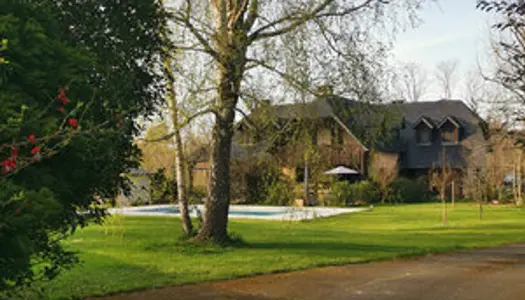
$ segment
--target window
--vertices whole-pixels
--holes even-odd
[[[418,144],[423,145],[427,145],[432,143],[432,130],[424,125],[417,128],[416,129],[416,140]]]
[[[449,123],[447,123],[442,126],[440,133],[442,143],[447,144],[456,144],[458,141],[458,128],[453,125]]]
[[[424,116],[421,116],[415,124],[413,128],[414,128],[415,132],[415,136],[417,144],[424,145],[428,145],[432,144],[433,136],[433,131],[434,125],[431,119],[428,118]]]
[[[442,144],[457,144],[459,140],[460,130],[461,126],[459,122],[452,117],[449,116],[444,119],[441,123],[439,127],[440,131],[440,137]]]

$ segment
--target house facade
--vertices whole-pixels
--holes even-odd
[[[336,96],[328,96],[303,104],[267,105],[255,109],[245,118],[237,124],[232,154],[233,159],[241,159],[264,153],[281,164],[283,173],[301,182],[304,176],[304,169],[313,158],[308,158],[308,153],[315,152],[317,158],[326,170],[340,165],[356,170],[366,177],[371,164],[379,164],[379,169],[383,166],[395,166],[401,176],[416,177],[428,174],[429,170],[441,165],[443,156],[447,166],[460,171],[468,167],[483,168],[485,163],[486,146],[484,130],[484,121],[460,100],[443,100],[411,103],[399,102],[384,104],[368,104],[351,100]],[[198,172],[200,178],[207,172],[205,162],[200,162]]]

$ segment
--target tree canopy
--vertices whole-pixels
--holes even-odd
[[[227,227],[227,217],[230,198],[229,176],[230,170],[230,155],[234,124],[236,115],[267,100],[293,102],[308,101],[311,96],[316,96],[316,86],[328,84],[334,86],[334,92],[351,98],[369,102],[381,99],[382,92],[377,83],[383,78],[383,63],[387,55],[388,43],[381,40],[403,20],[412,20],[424,0],[401,0],[397,1],[367,0],[348,1],[344,0],[296,0],[274,1],[246,0],[188,1],[170,1],[171,23],[173,30],[172,43],[179,53],[177,59],[178,90],[200,90],[201,112],[211,112],[215,119],[212,150],[210,196],[207,202],[205,220],[196,239],[218,241],[228,240]]]
[[[133,120],[138,116],[152,113],[161,99],[157,87],[160,82],[156,71],[162,46],[158,34],[158,28],[164,21],[161,7],[154,1],[132,0],[111,2],[103,1],[13,1],[0,7],[0,38],[8,41],[1,57],[8,63],[0,65],[0,146],[0,159],[4,168],[0,172],[0,245],[0,289],[27,283],[42,276],[53,278],[61,268],[75,262],[74,255],[65,251],[59,243],[79,226],[85,225],[91,220],[99,220],[104,212],[94,204],[114,197],[125,181],[120,175],[130,168],[138,165],[139,151],[133,144],[133,136],[140,130]]]

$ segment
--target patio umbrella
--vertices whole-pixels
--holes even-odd
[[[324,174],[331,175],[355,175],[359,174],[359,172],[353,169],[348,168],[341,166],[339,166],[335,168],[328,171],[324,172]]]

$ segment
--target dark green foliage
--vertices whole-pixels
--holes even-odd
[[[431,194],[429,190],[429,186],[428,182],[425,177],[420,177],[416,179],[410,179],[402,177],[395,180],[390,186],[391,191],[390,196],[387,201],[391,203],[418,203],[427,202],[432,200]]]
[[[345,206],[349,205],[351,200],[352,194],[352,185],[350,182],[346,181],[338,181],[333,184],[332,189],[332,196],[333,200],[328,203],[329,206]]]
[[[352,188],[350,197],[353,205],[359,204],[367,204],[376,203],[380,201],[380,193],[379,189],[377,185],[371,181],[361,181],[351,185]]]
[[[63,250],[60,245],[60,240],[64,237],[62,209],[61,205],[54,197],[50,190],[45,188],[37,191],[25,191],[19,187],[15,186],[8,181],[0,180],[1,187],[0,192],[0,238],[0,285],[0,291],[15,285],[24,285],[35,275],[44,276],[48,278],[54,278],[62,268],[66,268],[76,261],[72,253]],[[48,234],[52,231],[56,234]]]
[[[283,175],[276,163],[267,160],[263,158],[253,157],[253,158],[235,162],[232,168],[232,187],[233,199],[240,199],[244,203],[253,204],[284,205],[288,203],[292,197],[292,189],[291,185]]]
[[[287,180],[283,178],[279,178],[272,182],[267,183],[265,189],[266,194],[266,198],[264,204],[270,205],[285,206],[289,205],[293,200],[294,195],[293,191],[293,187],[292,183]]]
[[[207,189],[203,187],[192,187],[189,192],[189,198],[188,203],[193,204],[199,204],[203,202],[202,200],[207,196]]]
[[[44,152],[55,146],[57,151],[28,167],[6,176],[1,174],[0,213],[0,290],[43,277],[52,278],[63,267],[74,261],[73,256],[61,248],[60,240],[73,232],[77,226],[82,226],[93,220],[99,221],[105,212],[93,205],[96,198],[107,199],[114,197],[124,182],[120,174],[138,165],[139,152],[132,142],[133,135],[138,132],[133,120],[140,114],[152,111],[161,98],[152,88],[159,82],[155,73],[157,57],[161,44],[156,34],[161,17],[159,8],[155,1],[28,1],[8,1],[0,6],[0,38],[10,41],[1,56],[10,63],[0,65],[0,145],[27,141],[28,134],[34,134],[37,138],[54,136],[66,116],[58,110],[57,88],[66,88],[70,102],[65,108],[66,114],[77,119],[79,124],[76,133],[65,131],[67,138],[55,137],[40,145]],[[8,146],[0,151],[0,161],[10,155]],[[28,157],[30,148],[23,144],[19,155]],[[13,214],[19,204],[28,203],[19,213]]]
[[[176,182],[167,177],[164,169],[160,169],[150,177],[151,183],[151,199],[152,203],[157,204],[164,204],[169,203],[176,199],[176,195],[177,191],[176,186]]]
[[[380,192],[377,185],[370,181],[362,181],[354,183],[350,183],[346,181],[340,181],[335,183],[332,187],[332,191],[334,200],[334,204],[330,203],[330,205],[343,206],[368,204],[375,203],[380,201]]]

